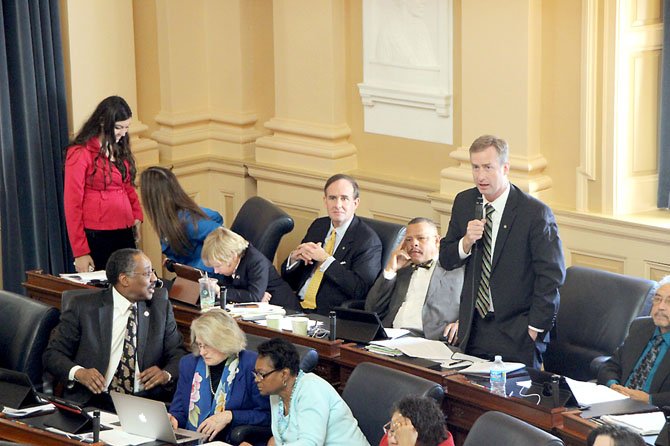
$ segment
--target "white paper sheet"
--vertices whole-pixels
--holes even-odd
[[[372,341],[371,344],[379,345],[397,349],[408,356],[438,361],[445,361],[451,359],[453,352],[443,342],[416,337],[401,337],[401,338],[378,341]]]
[[[93,280],[107,281],[106,270],[99,270],[99,271],[87,272],[83,273],[65,274],[60,274],[60,277],[78,283],[85,284]]]
[[[624,415],[605,415],[601,417],[601,420],[612,424],[617,424],[625,426],[633,430],[641,435],[658,435],[666,422],[663,412],[659,412],[643,413]]]
[[[126,446],[131,445],[133,446],[153,441],[154,439],[146,437],[130,434],[120,429],[111,429],[109,430],[104,430],[100,432],[100,439],[111,446]]]
[[[9,417],[16,418],[22,417],[42,412],[47,412],[55,410],[55,406],[50,403],[45,404],[22,409],[15,409],[8,407],[6,407],[1,411]]]
[[[479,375],[488,376],[490,373],[490,368],[493,363],[490,361],[481,361],[475,363],[468,367],[460,371],[460,373],[465,374]],[[503,364],[506,373],[510,373],[526,366],[522,363],[512,362],[504,362]]]
[[[405,335],[409,333],[409,330],[401,328],[384,328],[384,330],[389,338],[391,339],[395,339]]]
[[[594,404],[619,400],[626,399],[628,397],[605,386],[590,382],[577,381],[568,377],[565,377],[570,389],[578,403],[583,406],[589,406]]]

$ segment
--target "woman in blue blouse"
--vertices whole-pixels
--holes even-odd
[[[187,195],[170,169],[155,166],[149,168],[142,172],[140,181],[142,203],[149,219],[159,236],[163,254],[171,261],[191,266],[212,273],[212,269],[204,265],[201,258],[202,244],[207,235],[215,229],[223,225],[223,218],[218,212],[204,207],[200,207]]]
[[[299,354],[290,342],[281,338],[272,338],[257,347],[258,355],[254,372],[258,388],[261,394],[270,396],[272,415],[272,431],[274,444],[278,446],[369,446],[369,445],[350,409],[334,388],[329,383],[313,373],[305,373],[299,370]]]
[[[244,334],[234,320],[222,309],[213,309],[194,320],[191,325],[191,341],[193,353],[185,356],[180,360],[179,375],[176,391],[169,410],[172,424],[174,428],[180,427],[206,434],[209,441],[216,440],[229,441],[230,430],[237,425],[249,425],[268,426],[270,422],[269,402],[267,397],[260,394],[254,382],[253,372],[257,356],[255,352],[244,350],[246,339]]]

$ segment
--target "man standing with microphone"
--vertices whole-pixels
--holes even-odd
[[[559,288],[565,279],[565,268],[561,243],[553,213],[545,204],[525,193],[509,182],[509,150],[506,141],[491,135],[484,135],[474,141],[469,150],[475,188],[460,192],[455,198],[448,230],[440,246],[440,263],[447,271],[466,265],[465,277],[458,321],[449,325],[445,331],[445,337],[469,354],[489,359],[501,354],[504,361],[520,362],[536,368],[540,367],[559,304]]]

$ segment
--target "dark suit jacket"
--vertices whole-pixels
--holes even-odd
[[[107,370],[111,348],[113,308],[113,297],[111,287],[103,291],[73,297],[66,310],[62,313],[59,325],[55,328],[44,355],[44,367],[57,378],[65,382],[72,367],[79,365],[85,368],[95,368],[104,376]],[[138,332],[137,336],[138,366],[140,371],[155,365],[169,372],[175,381],[179,378],[179,360],[185,353],[182,336],[177,327],[170,302],[164,289],[156,289],[152,300],[138,302]],[[73,383],[65,389],[65,397],[86,405],[92,396],[91,392],[84,386],[78,383]],[[157,398],[161,397],[164,390],[157,387],[147,392],[142,392],[142,396]]]
[[[242,257],[233,277],[222,276],[219,282],[227,288],[227,299],[232,302],[259,302],[267,290],[272,296],[270,303],[292,309],[300,309],[299,300],[291,288],[279,275],[273,264],[259,251],[250,244]]]
[[[510,191],[500,224],[494,249],[490,285],[496,322],[501,330],[509,335],[517,346],[533,345],[527,333],[529,325],[545,331],[537,339],[548,341],[548,334],[554,323],[559,303],[559,287],[564,283],[565,271],[562,247],[553,213],[546,205],[510,184]],[[451,218],[447,233],[440,246],[440,263],[448,271],[466,264],[465,279],[461,297],[459,333],[460,347],[467,350],[472,323],[475,313],[473,296],[476,292],[481,274],[481,248],[477,249],[477,253],[461,261],[458,251],[459,240],[465,235],[468,221],[474,219],[476,198],[481,194],[475,187],[458,194],[454,201]],[[519,351],[519,357],[528,357],[532,361],[534,353]]]
[[[326,270],[316,297],[317,312],[327,315],[331,309],[341,305],[346,300],[356,299],[360,300],[365,299],[367,293],[381,269],[381,241],[375,232],[355,215],[345,234],[333,255],[335,259]],[[282,276],[292,288],[297,293],[311,275],[317,264],[307,265],[301,262],[292,269],[286,270],[286,260],[282,265]],[[301,242],[324,242],[331,223],[329,217],[323,217],[314,221]]]
[[[423,332],[426,338],[437,340],[442,339],[446,325],[457,320],[459,316],[459,307],[461,290],[463,285],[463,267],[448,272],[438,264],[434,269],[430,280],[422,313]],[[412,274],[415,270],[409,265],[397,271],[396,277],[390,280],[385,279],[382,271],[366,297],[365,310],[378,313],[385,327],[391,327],[399,309],[405,301]]]
[[[257,353],[252,351],[244,350],[240,352],[238,370],[232,383],[231,392],[226,396],[225,409],[233,411],[233,421],[215,438],[224,441],[230,441],[229,436],[230,432],[234,427],[242,425],[249,425],[270,426],[270,408],[269,397],[260,395],[252,372],[255,367]],[[188,416],[194,374],[198,358],[190,354],[183,357],[180,362],[180,376],[172,403],[169,409],[170,413],[178,420],[178,426],[185,429]],[[206,394],[212,397],[209,387],[200,386],[200,395]],[[213,389],[217,389],[218,383],[212,383]]]
[[[613,355],[600,369],[598,375],[598,383],[605,385],[611,380],[615,380],[624,386],[649,341],[654,333],[656,327],[651,317],[642,317],[633,321],[630,327],[628,335],[621,346],[617,348]],[[670,352],[666,352],[655,374],[650,387],[651,403],[659,407],[670,405]]]

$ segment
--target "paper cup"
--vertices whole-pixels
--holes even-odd
[[[308,318],[306,317],[291,317],[292,326],[292,330],[294,334],[302,335],[307,336]]]
[[[283,317],[282,315],[267,315],[266,318],[267,326],[270,328],[281,331],[281,324]]]

